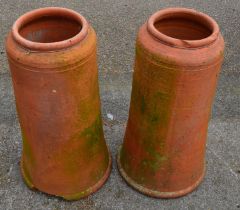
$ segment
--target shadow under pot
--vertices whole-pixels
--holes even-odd
[[[69,200],[82,198],[98,190],[108,178],[111,166],[111,158],[104,138],[101,118],[96,53],[96,35],[93,29],[81,15],[71,10],[63,8],[52,7],[34,10],[23,15],[14,23],[13,27],[6,40],[6,49],[11,72],[18,114],[22,133],[23,147],[21,167],[23,177],[28,186],[49,194],[59,196]]]
[[[141,192],[150,196],[162,198],[172,198],[182,196],[194,190],[203,179],[205,171],[205,150],[208,125],[218,77],[223,59],[224,41],[220,33],[217,23],[209,16],[191,9],[179,8],[168,8],[160,11],[152,15],[139,31],[136,44],[135,68],[134,68],[131,99],[128,121],[123,144],[118,155],[118,166],[121,174],[128,184]]]

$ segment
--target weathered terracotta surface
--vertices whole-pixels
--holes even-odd
[[[43,8],[25,14],[17,20],[7,38],[6,46],[12,77],[17,109],[22,132],[23,148],[21,167],[23,176],[28,186],[47,193],[63,197],[70,200],[84,197],[99,189],[106,180],[110,172],[111,160],[104,138],[101,117],[96,54],[96,35],[93,29],[82,16],[71,10],[60,8]]]
[[[173,8],[157,12],[140,28],[136,45],[136,57],[133,78],[131,101],[128,122],[123,145],[118,156],[118,164],[120,172],[129,184],[138,190],[150,196],[168,198],[181,196],[190,192],[200,183],[203,178],[205,169],[205,153],[207,130],[218,77],[223,57],[224,42],[216,22],[208,16],[191,9]]]

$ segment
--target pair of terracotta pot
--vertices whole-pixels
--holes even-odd
[[[11,71],[17,110],[22,131],[23,149],[21,164],[21,168],[24,179],[29,187],[70,200],[77,199],[87,196],[101,187],[109,176],[111,165],[111,158],[104,139],[101,116],[96,55],[96,35],[93,29],[83,17],[72,10],[52,7],[35,10],[20,17],[15,23],[6,40],[6,48]],[[136,56],[129,117],[123,145],[119,152],[117,160],[120,172],[129,184],[138,190],[146,194],[157,197],[177,197],[192,191],[201,181],[204,175],[205,167],[205,149],[208,124],[218,76],[223,58],[224,42],[216,22],[208,16],[191,9],[176,8],[162,10],[152,15],[146,23],[140,28],[136,45]]]

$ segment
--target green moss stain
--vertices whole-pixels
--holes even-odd
[[[34,186],[29,172],[27,168],[26,167],[26,166],[22,161],[21,166],[22,174],[25,182],[28,187],[32,189],[33,187],[34,189]]]
[[[127,171],[131,170],[130,169],[129,162],[131,158],[130,156],[129,158],[130,153],[127,152],[125,148],[126,147],[121,147],[120,156],[120,160],[124,169]]]
[[[138,144],[142,152],[137,168],[130,165],[134,157],[135,154],[130,154],[126,152],[126,148],[123,147],[121,153],[121,162],[124,169],[129,174],[139,183],[149,182],[154,184],[154,180],[149,180],[147,176],[155,174],[163,167],[168,167],[170,164],[170,158],[166,151],[168,132],[172,108],[173,101],[175,97],[175,86],[177,77],[180,71],[177,69],[177,65],[170,59],[166,57],[162,57],[159,55],[154,55],[147,51],[137,42],[136,53],[136,60],[133,78],[130,112],[129,118],[136,120],[136,130],[138,139],[133,140]],[[131,141],[131,138],[126,140]]]
[[[27,138],[24,132],[22,132],[22,136],[23,148],[23,152],[25,156],[29,161],[33,163],[34,161],[33,154],[29,143],[28,142]]]
[[[109,154],[104,139],[100,109],[100,102],[98,82],[98,77],[95,58],[91,59],[80,65],[73,71],[68,71],[68,92],[73,97],[74,103],[73,111],[75,116],[73,124],[75,132],[66,143],[66,149],[58,155],[63,162],[63,166],[66,173],[70,176],[73,174],[80,174],[82,169],[83,170],[91,168],[90,178],[93,182],[99,180],[106,171],[109,161]],[[97,164],[99,165],[94,169],[92,166]]]
[[[90,103],[87,104],[87,102],[81,102],[78,107],[77,110],[78,108],[78,116],[81,121],[78,123],[82,123],[88,120],[90,115],[91,115],[92,109],[91,111],[92,106],[91,108]]]
[[[96,110],[100,111],[100,99],[98,89],[98,83],[97,81],[93,81],[94,86],[90,88],[90,90],[89,97],[88,97],[85,99],[79,100],[77,113],[78,115],[78,119],[79,119],[78,123],[82,123],[89,120],[89,118],[94,114],[92,113],[97,111]]]
[[[149,173],[154,174],[168,161],[168,156],[164,153],[165,141],[165,132],[164,132],[158,136],[158,131],[159,127],[167,127],[169,122],[169,113],[168,109],[170,105],[170,101],[168,97],[164,94],[160,92],[153,93],[144,95],[144,92],[141,91],[140,85],[137,80],[134,80],[132,95],[132,107],[136,110],[132,111],[139,117],[139,123],[138,121],[140,127],[139,131],[141,132],[139,140],[142,148],[146,154],[141,161],[138,167],[137,179],[138,183],[141,183],[145,181],[145,173]],[[121,161],[124,165],[123,166],[126,171],[131,171],[129,164],[128,164],[131,158],[130,154],[126,152],[124,146],[121,153]],[[138,111],[138,106],[140,108]]]
[[[155,153],[154,155],[154,159],[150,160],[152,159],[144,159],[142,162],[142,166],[145,170],[147,168],[154,172],[154,173],[159,170],[159,168],[169,159],[165,156],[163,156],[159,154]]]
[[[144,113],[145,112],[146,104],[144,97],[143,95],[141,98],[141,113]]]
[[[84,130],[81,134],[81,136],[86,137],[87,140],[86,143],[87,148],[90,148],[92,151],[96,147],[103,135],[103,133],[101,128],[102,126],[101,121],[101,117],[99,114],[98,116],[94,123],[89,127]]]
[[[87,190],[77,193],[76,194],[63,196],[63,198],[70,201],[73,200],[77,200],[86,196],[90,194],[91,193],[91,189],[87,189]]]
[[[21,129],[22,134],[23,150],[23,155],[26,162],[22,162],[22,166],[23,174],[26,184],[31,188],[33,187],[32,180],[28,167],[32,167],[31,168],[35,165],[35,161],[33,153],[31,147],[24,131]]]
[[[220,57],[224,57],[224,51],[222,49],[220,52]]]
[[[86,151],[88,151],[89,156],[93,156],[99,152],[102,148],[102,146],[104,143],[104,137],[103,133],[102,124],[101,115],[99,114],[94,122],[91,126],[87,128],[80,134],[80,138],[84,138],[85,140],[85,147]]]
[[[96,169],[91,175],[92,179],[95,180],[100,180],[104,174],[109,162],[109,159],[108,152],[105,145],[103,132],[102,125],[101,115],[99,114],[95,122],[90,127],[85,129],[82,133],[81,136],[86,139],[85,140],[85,151],[87,152],[86,157],[90,162],[94,158],[96,162],[98,160],[94,157],[100,153],[104,152],[104,157],[102,161],[98,164],[102,167],[96,168]]]
[[[98,164],[102,166],[95,170],[99,172],[93,172],[93,175],[92,175],[94,179],[99,179],[103,172],[107,168],[109,160],[108,153],[105,143],[104,138],[103,131],[102,127],[101,114],[99,114],[94,122],[88,127],[82,131],[76,134],[71,138],[71,142],[76,145],[71,151],[67,150],[65,161],[65,167],[67,171],[71,174],[79,170],[79,161],[82,162],[91,164],[92,161],[97,161],[96,156],[100,153],[104,153],[104,158],[102,162]]]

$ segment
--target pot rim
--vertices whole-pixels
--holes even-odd
[[[148,32],[160,41],[161,41],[173,47],[182,48],[200,48],[211,44],[218,38],[219,34],[219,27],[215,20],[209,16],[203,13],[197,11],[193,9],[183,8],[168,8],[159,11],[155,13],[148,19],[147,24],[147,28]],[[210,35],[205,38],[197,40],[185,40],[174,38],[164,34],[157,30],[154,24],[158,21],[164,18],[169,17],[180,17],[186,15],[191,21],[190,17],[191,18],[195,20],[201,24],[202,23],[206,26],[212,31]]]
[[[31,50],[49,51],[58,50],[70,47],[78,43],[83,40],[86,36],[87,35],[89,26],[87,20],[82,16],[78,13],[73,10],[65,8],[57,7],[46,7],[44,8],[36,9],[26,13],[19,17],[13,25],[12,30],[12,34],[14,39],[22,46]],[[74,36],[68,39],[62,41],[46,43],[36,42],[30,41],[26,39],[19,34],[19,30],[26,24],[43,16],[60,16],[72,19],[76,21],[81,24],[81,30]]]

